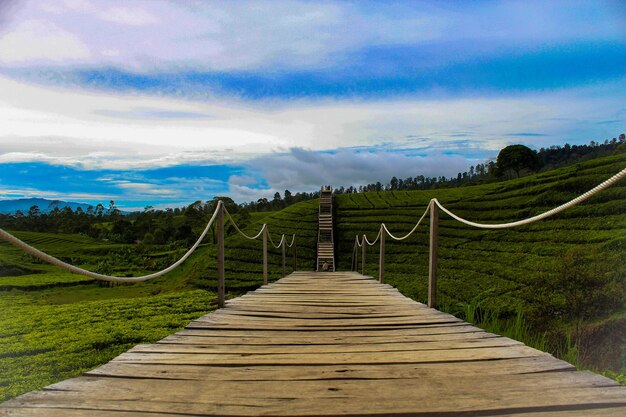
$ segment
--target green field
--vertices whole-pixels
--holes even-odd
[[[564,340],[566,332],[578,337],[577,355],[596,368],[623,372],[626,319],[624,300],[626,268],[626,184],[624,180],[581,205],[551,219],[512,230],[490,231],[472,229],[441,215],[439,281],[441,307],[462,316],[471,310],[476,319],[487,317],[516,320],[522,312],[531,331]],[[214,308],[216,280],[215,248],[212,233],[184,265],[164,277],[137,284],[107,284],[71,274],[39,262],[7,244],[0,242],[0,401],[78,374],[111,359],[135,344],[157,341]],[[396,191],[338,195],[335,201],[339,269],[350,269],[354,235],[365,232],[373,239],[382,220],[393,233],[402,234],[411,229],[433,196],[459,215],[480,222],[506,222],[537,214],[562,203],[591,188],[626,166],[626,155],[617,155],[511,181],[460,188],[425,191]],[[61,259],[95,271],[117,275],[138,275],[156,271],[174,262],[186,249],[167,245],[116,244],[78,235],[14,232],[21,239]],[[402,243],[386,239],[386,281],[414,299],[425,301],[427,287],[428,221],[416,234]],[[297,233],[298,269],[312,270],[315,264],[318,200],[309,200],[276,212],[253,213],[246,233],[255,234],[266,221],[276,244],[282,233]],[[261,240],[247,241],[227,225],[226,254],[226,296],[235,297],[262,284]],[[269,266],[271,281],[282,275],[280,250],[270,247]],[[378,246],[368,249],[366,274],[378,276]],[[288,248],[287,273],[291,272],[291,253]]]
[[[439,300],[442,308],[462,316],[468,304],[481,311],[512,319],[521,311],[535,331],[548,333],[553,340],[564,340],[566,332],[575,332],[579,337],[579,354],[582,362],[593,366],[618,369],[626,359],[626,322],[624,315],[626,260],[626,182],[622,181],[580,205],[549,219],[531,225],[505,230],[484,230],[468,227],[441,213],[439,228]],[[626,166],[626,155],[621,154],[511,181],[460,188],[425,191],[394,191],[339,195],[335,199],[339,262],[340,269],[350,268],[355,235],[365,233],[372,241],[383,221],[394,235],[404,235],[417,222],[431,198],[435,197],[448,209],[470,220],[487,223],[502,223],[522,219],[551,209],[589,190]],[[399,242],[386,238],[386,281],[414,299],[426,302],[428,269],[428,219],[412,237]],[[378,244],[367,250],[366,274],[378,276]]]
[[[216,271],[215,248],[209,233],[204,243],[181,267],[166,276],[138,284],[109,284],[72,274],[38,261],[4,242],[0,242],[0,401],[63,379],[72,377],[108,361],[136,344],[154,342],[182,328],[190,321],[215,308]],[[116,275],[141,275],[168,266],[184,253],[185,249],[162,246],[125,245],[99,241],[85,236],[24,232],[13,232],[17,236],[35,247],[71,263],[88,269]],[[264,222],[268,223],[273,241],[278,244],[281,233],[298,233],[297,241],[299,268],[312,269],[314,264],[317,224],[317,201],[308,201],[276,213],[253,214],[253,222],[245,231],[255,235]],[[226,285],[229,298],[262,285],[262,240],[249,241],[237,235],[227,226],[226,253]],[[269,262],[270,279],[277,279],[282,275],[281,251],[270,247]],[[291,250],[288,248],[287,273],[291,272]]]

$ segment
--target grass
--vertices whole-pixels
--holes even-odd
[[[107,284],[67,272],[39,261],[0,241],[0,401],[80,374],[106,362],[137,344],[154,342],[184,327],[187,323],[211,310],[215,298],[216,276],[215,247],[208,237],[190,259],[177,269],[163,277],[137,284]],[[117,275],[140,275],[168,266],[181,256],[185,250],[168,246],[115,244],[96,240],[86,236],[30,232],[13,232],[16,236],[43,251],[84,268]],[[273,241],[278,244],[280,233],[298,233],[297,241],[299,269],[313,269],[317,231],[317,202],[311,201],[292,206],[280,212],[266,212],[252,215],[252,223],[245,229],[248,234],[256,233],[264,223],[268,223]],[[261,240],[249,241],[237,235],[227,225],[226,254],[226,285],[229,298],[262,285]],[[270,247],[269,260],[270,279],[274,280],[282,276],[281,251]],[[287,262],[289,274],[291,270],[291,257]]]
[[[604,193],[552,219],[521,228],[502,230],[483,230],[467,227],[442,214],[440,218],[440,294],[444,304],[479,301],[492,310],[515,312],[524,300],[520,295],[520,290],[536,277],[550,275],[559,262],[559,257],[569,249],[581,246],[598,248],[602,253],[621,252],[626,241],[626,185],[623,181]],[[519,219],[542,212],[566,201],[581,191],[590,188],[616,172],[626,164],[626,154],[604,159],[603,165],[595,161],[535,176],[507,182],[455,189],[424,191],[368,193],[338,196],[335,201],[339,241],[340,267],[345,270],[350,267],[354,236],[364,232],[371,236],[375,235],[383,220],[392,233],[403,234],[414,225],[431,198],[436,197],[447,207],[460,215],[479,222],[503,222]],[[428,248],[428,221],[425,225],[406,241],[396,242],[387,237],[386,254],[386,275],[389,280],[420,300],[425,300]],[[370,248],[367,257],[367,272],[377,274],[377,248]],[[563,177],[576,192],[560,196],[554,196],[554,190],[562,188]],[[519,303],[499,305],[498,298],[510,293]]]
[[[488,332],[511,338],[520,341],[529,346],[544,351],[548,351],[552,350],[549,340],[546,333],[539,333],[533,330],[524,317],[522,310],[520,308],[512,318],[503,318],[498,312],[483,310],[479,307],[473,304],[465,304],[461,314],[456,311],[451,311],[462,318],[466,321],[474,324]],[[451,308],[442,308],[443,311],[449,311]]]
[[[0,304],[0,402],[23,393],[57,381],[77,376],[84,372],[110,360],[138,343],[154,342],[180,329],[190,321],[206,313],[214,295],[200,289],[178,293],[134,298],[123,298],[50,304],[35,295],[16,291],[2,293]]]
[[[594,198],[554,218],[521,228],[501,231],[486,231],[468,228],[442,215],[440,225],[439,291],[441,303],[449,311],[474,322],[492,332],[512,337],[539,348],[554,349],[551,337],[571,325],[566,318],[568,302],[593,282],[584,298],[607,307],[585,320],[589,329],[593,321],[592,346],[620,343],[616,335],[626,322],[626,312],[623,305],[626,243],[626,184],[622,181]],[[0,401],[78,374],[107,361],[136,344],[156,341],[210,310],[216,286],[215,247],[210,236],[182,266],[163,277],[143,283],[109,285],[80,277],[41,263],[6,244],[0,242]],[[338,269],[349,270],[355,234],[365,232],[374,237],[382,220],[393,233],[404,233],[412,228],[431,198],[436,197],[450,209],[469,219],[487,222],[501,222],[524,218],[551,208],[595,186],[626,165],[626,155],[616,155],[512,181],[463,188],[422,191],[399,191],[340,195],[335,198]],[[85,268],[118,275],[137,275],[152,272],[173,263],[185,250],[171,246],[111,244],[80,235],[16,232],[17,236],[44,251]],[[266,222],[277,244],[281,233],[297,233],[298,269],[313,270],[315,265],[318,201],[312,199],[276,212],[253,213],[246,233],[255,235]],[[386,281],[416,300],[425,301],[427,292],[428,223],[407,241],[396,242],[386,239]],[[237,296],[262,284],[261,241],[249,241],[227,226],[226,251],[226,296]],[[282,276],[281,251],[270,246],[269,257],[270,281]],[[368,249],[366,274],[377,275],[378,247]],[[620,361],[619,348],[606,350],[605,362]],[[621,293],[621,306],[600,296]],[[623,379],[623,371],[617,364],[610,375]],[[287,259],[287,273],[291,272],[291,258]],[[580,303],[583,312],[590,306]],[[611,268],[601,268],[600,261]]]
[[[440,305],[453,306],[454,313],[462,317],[467,313],[461,306],[470,305],[490,314],[481,318],[485,326],[497,325],[498,333],[523,332],[515,337],[532,344],[527,335],[546,335],[551,345],[559,346],[564,336],[564,329],[581,320],[587,325],[625,309],[626,275],[626,182],[622,181],[581,204],[552,218],[531,225],[505,230],[481,230],[462,225],[441,212],[439,226],[438,295]],[[565,202],[594,187],[626,166],[626,154],[597,159],[560,169],[505,182],[450,189],[438,189],[426,191],[390,191],[340,195],[335,198],[339,269],[350,269],[355,235],[365,233],[372,239],[383,221],[393,234],[402,235],[409,231],[420,217],[431,198],[436,198],[449,209],[461,216],[477,222],[502,223],[526,218],[546,211]],[[387,236],[385,258],[385,280],[413,299],[426,302],[427,294],[429,225],[427,219],[412,237],[398,243]],[[378,245],[367,249],[366,274],[378,276]],[[599,331],[585,336],[593,338],[593,345],[601,345],[610,339],[598,337],[606,332]],[[620,354],[614,354],[610,362],[615,372],[621,368]],[[521,316],[528,325],[514,324]],[[620,318],[621,326],[626,326],[626,318]],[[592,356],[585,365],[594,366]]]

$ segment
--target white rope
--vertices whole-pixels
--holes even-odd
[[[626,176],[626,168],[625,168],[607,180],[583,194],[559,206],[541,214],[525,219],[513,222],[500,224],[486,224],[473,222],[460,217],[447,209],[436,199],[432,200],[441,210],[456,220],[467,225],[479,228],[490,229],[498,229],[509,228],[529,224],[552,216],[584,201],[591,197],[600,191],[605,189]]]
[[[430,209],[432,204],[432,200],[428,205],[423,214],[416,224],[415,225],[412,230],[405,235],[401,237],[397,237],[392,234],[384,223],[382,223],[382,228],[384,229],[388,236],[397,241],[400,241],[405,239],[412,235],[426,216]]]
[[[283,243],[283,241],[285,240],[285,236],[283,233],[281,236],[281,240],[280,240],[278,245],[275,245],[273,241],[269,232],[269,230],[267,234],[268,238],[268,239],[272,246],[277,249],[280,248]]]
[[[295,241],[296,234],[293,235],[291,244],[286,244],[286,239],[285,234],[282,234],[278,245],[275,245],[270,235],[268,225],[264,223],[260,231],[254,236],[250,236],[243,232],[238,226],[234,220],[232,216],[224,205],[224,210],[227,214],[228,218],[235,229],[238,233],[247,239],[252,240],[256,240],[262,235],[265,230],[267,230],[268,239],[274,248],[278,249],[284,244],[288,247],[292,247]]]
[[[243,232],[238,226],[235,222],[233,218],[224,205],[224,210],[228,217],[228,218],[235,229],[238,233],[247,239],[251,240],[255,240],[262,235],[263,231],[267,228],[267,224],[263,224],[263,225],[260,231],[254,236],[250,236]]]
[[[362,247],[362,243],[359,241],[358,236],[359,235],[355,236],[355,243],[358,247]]]
[[[370,246],[374,245],[377,242],[381,235],[382,228],[380,228],[378,233],[374,241],[370,243],[365,234],[363,234],[363,238],[364,242],[368,244]]]
[[[0,228],[0,237],[10,243],[18,247],[27,253],[53,265],[55,265],[71,272],[79,274],[103,281],[114,282],[139,282],[162,276],[173,270],[185,261],[196,249],[202,241],[208,232],[210,227],[215,220],[220,209],[223,203],[219,200],[217,206],[212,216],[201,235],[191,248],[176,262],[163,270],[147,275],[135,277],[119,277],[101,274],[86,270],[67,263],[57,258],[47,254],[31,246]]]

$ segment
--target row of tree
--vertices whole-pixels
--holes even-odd
[[[214,211],[218,200],[222,200],[239,225],[245,227],[251,220],[250,212],[279,210],[292,204],[319,197],[319,192],[299,192],[294,195],[286,189],[283,196],[276,192],[272,200],[264,199],[238,205],[229,197],[217,197],[206,202],[197,201],[184,208],[172,208],[157,210],[148,205],[142,212],[122,213],[111,200],[106,208],[102,203],[84,210],[79,206],[75,211],[68,207],[61,209],[55,208],[48,213],[42,212],[39,207],[33,205],[26,214],[19,211],[12,215],[0,214],[0,227],[11,230],[23,230],[60,233],[82,233],[95,238],[127,243],[140,242],[151,244],[163,244],[180,242],[186,245],[195,240]],[[600,143],[591,140],[590,145],[574,145],[554,146],[534,151],[523,145],[510,145],[501,150],[495,162],[491,160],[472,166],[465,172],[460,172],[454,177],[428,177],[421,175],[402,179],[394,176],[385,184],[379,182],[358,186],[338,187],[334,190],[336,194],[391,190],[422,190],[447,187],[456,187],[522,176],[527,173],[550,169],[582,160],[606,155],[626,150],[626,136],[622,134],[617,138]]]
[[[337,194],[376,191],[401,190],[426,190],[436,188],[449,188],[488,182],[492,182],[519,177],[526,174],[554,169],[559,167],[586,160],[609,155],[619,151],[626,151],[626,135],[621,133],[619,137],[601,142],[591,141],[589,145],[576,145],[552,146],[548,148],[542,148],[537,152],[523,145],[511,145],[502,149],[495,160],[489,160],[483,163],[472,166],[465,172],[460,172],[454,177],[439,176],[435,177],[427,177],[420,175],[413,177],[401,178],[393,177],[385,184],[379,182],[358,186],[338,187],[333,191]]]
[[[195,241],[215,209],[218,200],[222,200],[239,225],[244,228],[250,221],[250,214],[248,210],[239,206],[229,197],[217,197],[207,202],[197,201],[184,208],[157,210],[150,206],[146,207],[143,211],[124,214],[117,208],[114,201],[110,202],[109,207],[105,209],[102,205],[84,210],[80,207],[73,211],[69,206],[62,209],[56,208],[48,213],[42,212],[38,206],[32,206],[26,214],[19,211],[12,215],[0,213],[0,227],[4,229],[59,233],[80,233],[99,239],[108,240],[123,243],[132,243],[141,242],[149,244],[165,244],[178,242],[187,245]]]
[[[273,211],[281,209],[293,204],[303,201],[314,199],[319,197],[319,191],[307,193],[308,192],[298,192],[294,195],[289,190],[285,190],[283,196],[278,192],[275,193],[272,200],[265,198],[258,199],[257,202],[253,201],[241,204],[241,207],[253,212]]]

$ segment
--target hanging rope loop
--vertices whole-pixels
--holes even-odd
[[[404,240],[413,234],[424,219],[429,211],[433,209],[435,205],[444,212],[454,219],[469,226],[485,229],[501,229],[515,227],[530,224],[557,214],[582,202],[626,177],[626,168],[625,168],[597,186],[583,194],[559,206],[538,215],[525,219],[517,221],[499,224],[493,224],[479,223],[468,220],[457,215],[445,207],[435,197],[431,200],[420,218],[413,228],[405,236],[396,236],[391,233],[383,221],[377,236],[373,242],[369,241],[364,233],[360,244],[358,234],[355,238],[357,244],[360,248],[365,242],[370,246],[375,244],[381,236],[383,230],[388,236],[397,241]]]
[[[176,262],[163,270],[151,274],[135,277],[120,277],[96,273],[85,269],[74,266],[35,248],[31,246],[0,228],[0,238],[18,247],[27,253],[41,260],[64,269],[70,272],[75,273],[103,281],[112,282],[140,282],[145,281],[162,276],[175,269],[187,259],[198,247],[208,232],[211,226],[214,222],[219,212],[224,206],[220,199],[213,214],[202,233],[192,247]]]
[[[455,214],[443,206],[436,198],[430,202],[435,204],[444,212],[454,219],[469,226],[485,229],[499,229],[510,228],[530,224],[555,215],[584,201],[612,185],[626,176],[626,168],[592,189],[577,197],[559,206],[538,215],[525,219],[508,223],[496,224],[477,223],[463,218]]]
[[[294,246],[296,234],[293,234],[291,244],[287,245],[285,234],[281,234],[281,240],[277,246],[273,243],[269,234],[268,225],[264,223],[258,233],[254,236],[249,236],[240,229],[227,209],[222,201],[218,200],[216,207],[211,217],[200,236],[190,249],[178,260],[168,267],[160,271],[146,275],[134,277],[129,276],[121,277],[102,274],[87,270],[67,263],[40,250],[35,248],[0,228],[0,238],[21,249],[25,252],[43,261],[59,267],[68,271],[102,281],[113,282],[140,282],[145,281],[165,275],[175,269],[191,256],[203,240],[218,216],[218,214],[222,209],[237,232],[245,238],[251,240],[255,240],[267,231],[269,240],[275,248],[279,248],[284,244],[289,247]]]

